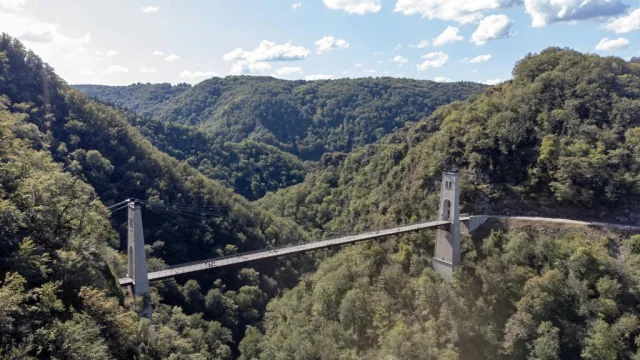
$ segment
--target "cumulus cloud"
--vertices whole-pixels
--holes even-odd
[[[335,10],[342,10],[350,14],[356,14],[363,15],[367,13],[375,13],[380,11],[381,7],[381,0],[322,0],[327,8]]]
[[[374,73],[378,72],[374,69],[366,69],[368,70],[363,70],[362,73]]]
[[[26,0],[0,0],[0,9],[2,10],[15,12],[20,11],[23,9],[24,5],[26,2]]]
[[[196,78],[211,77],[218,76],[218,74],[212,71],[197,71],[193,72],[189,70],[183,70],[180,74],[179,76],[183,78]]]
[[[305,77],[305,80],[311,81],[316,80],[321,80],[332,79],[333,77],[332,75],[322,74],[313,74],[315,75],[310,75]]]
[[[21,41],[26,42],[45,43],[49,43],[53,41],[53,35],[51,31],[45,31],[41,33],[36,33],[29,31],[17,36]]]
[[[446,77],[441,76],[437,76],[432,79],[436,82],[451,82],[452,80]]]
[[[292,4],[292,9],[295,10],[300,7],[302,6],[302,2],[297,2]]]
[[[141,67],[139,71],[141,73],[155,73],[156,71],[156,69],[152,68]]]
[[[418,70],[425,70],[431,68],[438,68],[444,66],[447,62],[449,57],[445,52],[439,51],[441,52],[432,52],[420,57],[425,60],[420,64],[416,65]]]
[[[438,46],[463,40],[465,38],[459,35],[459,29],[455,27],[448,26],[441,34],[434,38],[432,42],[433,46]]]
[[[0,32],[10,34],[24,42],[26,46],[37,54],[46,62],[55,68],[57,73],[70,83],[86,81],[86,77],[79,77],[79,70],[90,68],[95,69],[104,67],[100,60],[88,46],[92,41],[91,33],[77,31],[63,31],[61,24],[43,21],[38,18],[20,11],[22,2],[12,2],[2,1],[4,7],[0,7]],[[19,12],[13,13],[13,8]],[[6,10],[10,6],[12,10]]]
[[[158,11],[159,11],[160,7],[158,6],[142,6],[141,10],[145,13],[154,13]]]
[[[617,39],[611,39],[605,38],[601,39],[599,43],[596,45],[595,50],[602,51],[611,51],[616,50],[625,49],[629,46],[630,42],[626,39],[621,37]]]
[[[168,61],[170,62],[175,61],[181,57],[175,54],[170,54],[169,56],[165,57],[164,61]]]
[[[542,27],[555,22],[582,20],[615,16],[625,12],[628,6],[620,0],[557,0],[553,1],[545,0],[524,0],[526,12],[531,15],[533,27]]]
[[[510,31],[513,22],[505,15],[501,14],[499,15],[491,15],[481,20],[477,28],[471,36],[471,41],[477,45],[484,45],[487,41],[510,37],[516,34]]]
[[[280,76],[300,75],[303,73],[303,69],[300,67],[290,67],[286,66],[278,69],[277,69],[275,73]]]
[[[323,38],[314,42],[314,45],[316,45],[318,54],[334,49],[345,49],[349,47],[349,43],[343,39],[338,39],[331,36],[324,36]]]
[[[394,51],[398,51],[402,49],[402,44],[398,43],[394,48]]]
[[[605,29],[619,33],[626,33],[631,31],[640,30],[640,8],[633,11],[629,14],[625,16],[620,17],[611,21],[605,25]]]
[[[489,61],[492,57],[492,56],[487,54],[485,55],[479,55],[475,57],[471,58],[465,58],[460,62],[467,63],[480,63]]]
[[[402,56],[398,55],[391,60],[394,62],[402,64],[408,62],[408,60]]]
[[[502,83],[501,79],[491,79],[483,81],[480,82],[486,85],[495,85],[500,83],[501,81]]]
[[[111,65],[106,69],[106,73],[108,74],[119,73],[128,73],[129,71],[129,69],[123,66],[119,65]]]
[[[156,56],[163,56],[164,54],[164,52],[156,50],[156,51],[153,52],[153,55]]]
[[[77,75],[77,64],[72,64],[67,61],[67,64],[57,63],[57,60],[70,60],[86,54],[89,52],[85,45],[91,42],[91,34],[88,32],[81,36],[73,36],[62,33],[59,29],[60,25],[56,23],[51,23],[45,22],[33,17],[24,15],[20,13],[10,13],[0,12],[0,33],[4,32],[15,35],[19,39],[27,43],[29,47],[46,61],[56,66],[57,69],[67,66],[73,69],[72,73]],[[5,5],[9,5],[13,8],[19,9],[19,3],[6,2]]]
[[[364,65],[362,63],[358,63],[353,66],[357,68],[359,67],[362,67]]]
[[[379,56],[385,54],[385,52],[374,52],[373,55],[375,56]]]
[[[424,48],[428,46],[429,45],[429,41],[425,39],[418,41],[418,44],[413,45],[411,44],[408,46],[411,48]]]
[[[110,50],[106,52],[106,56],[108,57],[112,57],[116,55],[117,55],[117,51],[113,50]]]
[[[237,48],[223,56],[223,59],[231,61],[240,60],[245,60],[250,62],[269,61],[289,61],[306,59],[310,53],[310,50],[300,46],[295,46],[290,42],[279,45],[274,42],[264,40],[260,42],[257,48],[251,51],[246,51],[241,48]]]
[[[246,60],[242,60],[237,62],[233,63],[230,72],[231,75],[260,75],[264,73],[271,68],[271,64],[264,62],[251,62]]]
[[[478,20],[483,17],[482,12],[490,10],[494,10],[508,8],[522,4],[523,0],[481,0],[477,1],[461,0],[397,0],[394,10],[394,12],[399,12],[405,15],[412,15],[416,14],[420,15],[424,18],[432,19],[451,20],[461,23],[470,23]]]

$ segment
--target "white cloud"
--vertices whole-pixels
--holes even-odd
[[[621,37],[617,39],[611,39],[605,38],[601,39],[599,43],[596,45],[595,50],[602,51],[611,51],[616,50],[625,49],[629,46],[630,42],[626,39]]]
[[[420,40],[418,44],[412,45],[410,43],[409,47],[412,48],[424,48],[429,45],[429,41],[425,39],[421,40]]]
[[[385,52],[374,52],[373,55],[375,56],[379,56],[385,54]]]
[[[441,76],[437,76],[432,79],[436,82],[451,82],[452,80],[446,77]]]
[[[396,55],[392,60],[393,62],[400,63],[407,63],[408,61],[407,59],[399,55]]]
[[[78,74],[83,75],[94,75],[95,73],[92,69],[88,68],[78,72]]]
[[[119,65],[111,65],[106,69],[106,73],[108,74],[119,73],[128,73],[129,71],[129,69],[123,66]]]
[[[154,13],[158,11],[159,11],[160,7],[158,6],[144,6],[140,9],[145,13]]]
[[[402,44],[399,43],[395,46],[394,51],[398,51],[402,49]]]
[[[29,31],[17,36],[19,40],[23,41],[24,42],[45,43],[49,43],[53,41],[53,34],[51,31],[47,31],[40,33],[40,34]]]
[[[501,79],[488,79],[490,80],[482,81],[481,82],[482,84],[489,85],[495,85],[500,83],[501,81],[502,83]]]
[[[471,36],[471,41],[477,45],[482,45],[491,40],[499,39],[513,36],[516,34],[509,31],[513,23],[506,15],[501,14],[499,15],[491,15],[481,20],[477,28]]]
[[[285,66],[278,69],[277,69],[275,73],[280,76],[300,75],[303,73],[303,69],[300,67],[291,67]]]
[[[165,59],[163,60],[171,62],[176,60],[180,58],[181,57],[175,54],[170,54],[169,56],[165,57]]]
[[[292,4],[292,9],[295,10],[300,7],[302,6],[302,2],[297,2]]]
[[[357,68],[359,67],[362,67],[364,65],[362,63],[358,63],[353,66]]]
[[[156,71],[156,69],[152,68],[141,67],[139,71],[141,73],[155,73]]]
[[[328,51],[332,49],[345,49],[349,47],[349,43],[343,39],[338,39],[331,36],[324,36],[323,38],[314,42],[317,47],[317,53],[320,54],[324,52]]]
[[[363,15],[367,13],[375,13],[381,10],[381,0],[322,0],[327,8],[335,10],[342,10],[350,14],[356,14]]]
[[[384,64],[384,61],[380,60],[376,61],[377,64]]]
[[[313,74],[315,75],[310,75],[305,77],[305,80],[311,81],[316,80],[321,80],[332,79],[333,77],[332,75],[322,74]]]
[[[397,0],[394,10],[394,12],[399,12],[405,15],[411,15],[418,14],[425,18],[431,19],[452,20],[461,23],[470,23],[478,20],[483,17],[482,12],[489,10],[495,10],[513,7],[523,4],[523,0],[478,0],[474,1],[468,0]],[[554,0],[557,1],[566,1],[564,0]]]
[[[555,22],[572,21],[609,17],[621,14],[629,7],[620,0],[524,0],[526,12],[531,15],[533,27],[542,27]]]
[[[309,49],[299,46],[295,46],[288,42],[279,46],[274,42],[264,40],[260,42],[257,48],[252,51],[246,51],[241,48],[237,48],[223,56],[223,60],[246,60],[250,62],[267,61],[289,61],[306,59],[310,53]]]
[[[271,68],[271,64],[264,62],[251,62],[246,60],[242,60],[232,64],[232,67],[230,71],[230,75],[260,75],[264,73]]]
[[[479,55],[475,57],[471,58],[465,58],[460,62],[467,63],[480,63],[489,61],[492,57],[491,55],[487,54],[485,55]]]
[[[179,76],[185,78],[195,78],[210,77],[219,76],[218,74],[212,71],[197,71],[193,72],[188,70],[183,70],[180,74]]]
[[[425,70],[431,68],[438,68],[444,66],[447,62],[449,57],[445,52],[439,51],[441,52],[432,52],[425,55],[421,56],[422,59],[425,59],[425,61],[417,65],[417,70]]]
[[[459,29],[455,27],[448,26],[441,34],[434,38],[432,42],[433,46],[438,46],[463,40],[465,38],[459,35]]]
[[[163,56],[164,54],[164,52],[156,50],[156,51],[153,52],[153,55],[156,56]]]
[[[78,65],[69,61],[70,60],[89,53],[85,45],[91,42],[91,34],[87,32],[83,35],[77,37],[62,33],[59,29],[60,25],[56,23],[43,22],[36,18],[24,15],[20,13],[8,13],[0,12],[0,33],[5,32],[16,37],[25,42],[27,46],[46,61],[55,66],[57,70],[67,67],[71,69],[70,73],[74,74],[78,73]],[[84,66],[88,66],[85,62]]]
[[[477,70],[475,69],[471,72],[473,73],[477,73]]]
[[[369,69],[365,70],[362,70],[362,73],[374,73],[378,72],[374,69]]]
[[[608,30],[613,31],[617,33],[624,33],[636,30],[640,30],[640,8],[633,11],[629,14],[616,19],[611,21],[604,26]]]
[[[0,9],[7,11],[15,12],[23,10],[24,5],[26,2],[26,0],[0,0]]]
[[[108,57],[112,57],[116,55],[117,55],[117,51],[113,50],[110,50],[106,52],[106,56]]]

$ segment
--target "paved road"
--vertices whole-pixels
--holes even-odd
[[[493,215],[487,215],[487,217],[492,218],[511,219],[528,221],[547,222],[569,224],[584,225],[588,226],[603,227],[619,229],[624,230],[640,230],[640,225],[629,225],[612,223],[596,222],[583,221],[567,219],[557,218],[538,217],[526,216]]]
[[[225,267],[248,262],[265,259],[274,258],[287,255],[342,245],[349,244],[417,231],[432,228],[448,225],[450,221],[432,221],[426,222],[377,231],[373,231],[354,235],[350,235],[337,238],[317,241],[299,245],[293,245],[275,249],[261,250],[230,256],[221,257],[179,265],[163,270],[148,273],[149,281],[156,281],[184,274],[215,268]],[[128,278],[123,278],[118,280],[121,286],[132,284],[132,279]]]

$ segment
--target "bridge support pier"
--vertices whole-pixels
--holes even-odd
[[[439,219],[449,221],[447,228],[440,228],[436,230],[436,243],[432,265],[437,272],[445,279],[450,280],[453,275],[453,268],[460,264],[460,227],[459,196],[459,175],[457,171],[444,171],[442,177],[439,210]]]
[[[145,317],[151,320],[152,314],[152,308],[150,298],[150,291],[147,268],[145,247],[141,211],[141,206],[135,200],[128,203],[128,233],[127,256],[128,259],[127,276],[133,280],[132,291],[134,297],[138,302],[141,297],[141,304],[138,310],[139,317]]]

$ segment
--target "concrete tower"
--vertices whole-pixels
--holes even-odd
[[[150,290],[147,270],[146,257],[141,210],[141,206],[134,200],[129,202],[128,211],[128,246],[127,250],[128,258],[128,277],[133,280],[133,284],[132,288],[134,297],[142,297],[142,305],[138,312],[140,317],[146,317],[151,319],[152,310],[150,298]]]
[[[445,228],[439,228],[436,232],[436,244],[432,264],[435,270],[445,279],[452,279],[453,268],[460,263],[460,223],[459,200],[459,175],[457,171],[445,170],[442,175],[442,179],[438,219],[450,222]]]

